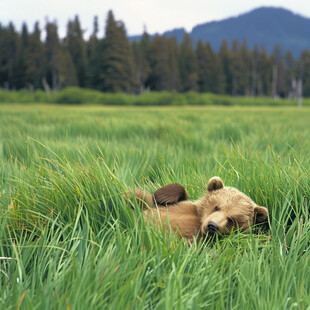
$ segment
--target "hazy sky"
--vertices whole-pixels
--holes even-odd
[[[175,28],[184,27],[189,31],[197,24],[238,15],[260,6],[271,6],[287,8],[306,17],[310,17],[310,0],[195,0],[189,1],[183,0],[75,0],[0,0],[0,23],[6,25],[9,21],[13,21],[18,30],[24,20],[32,31],[34,21],[39,21],[42,29],[45,24],[46,17],[50,20],[56,20],[59,27],[59,32],[62,37],[66,33],[66,22],[77,14],[79,15],[83,29],[88,31],[89,34],[92,30],[93,18],[96,14],[99,17],[101,33],[102,35],[106,17],[108,10],[112,9],[117,20],[121,20],[126,24],[127,33],[131,35],[142,33],[144,24],[149,33],[161,32]]]

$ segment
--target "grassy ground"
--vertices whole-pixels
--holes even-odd
[[[310,108],[185,108],[118,108],[0,105],[0,309],[7,309],[222,309],[310,309],[310,233],[309,210],[310,188]],[[178,182],[185,186],[192,200],[204,194],[207,179],[218,174],[227,185],[235,186],[270,211],[269,230],[249,235],[238,233],[204,247],[200,244],[189,247],[172,234],[168,235],[150,227],[145,227],[137,206],[135,213],[127,207],[121,197],[125,189],[139,186],[151,191],[172,182]]]

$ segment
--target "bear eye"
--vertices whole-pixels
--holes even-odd
[[[228,223],[233,225],[234,224],[234,220],[230,217],[227,218],[228,222]]]
[[[221,209],[217,206],[215,206],[213,210],[215,212],[220,210]]]

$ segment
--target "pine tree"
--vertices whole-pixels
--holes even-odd
[[[86,56],[86,47],[85,43],[83,39],[83,31],[82,31],[78,16],[75,16],[75,19],[73,21],[69,21],[67,27],[67,34],[64,40],[64,45],[66,49],[69,53],[73,62],[75,68],[76,74],[78,80],[78,84],[81,88],[85,86],[86,72],[86,65],[87,61]]]
[[[171,91],[176,91],[180,89],[180,76],[178,58],[178,50],[177,41],[175,37],[170,37],[172,38],[168,38],[167,42],[168,54],[168,69],[169,67],[168,74],[168,90]]]
[[[293,98],[297,98],[297,90],[298,72],[296,62],[291,51],[287,51],[284,58],[285,76],[285,87],[286,91],[285,96]]]
[[[148,51],[148,60],[150,65],[151,71],[147,81],[147,85],[149,85],[152,90],[160,91],[165,90],[170,91],[179,89],[179,78],[178,57],[177,52],[178,54],[177,44],[175,38],[167,38],[163,36],[156,36],[150,43]]]
[[[219,59],[222,66],[223,74],[225,78],[224,86],[224,93],[227,94],[231,95],[233,91],[233,71],[231,59],[231,55],[230,51],[228,47],[228,44],[226,40],[223,40],[220,47],[219,55]]]
[[[139,43],[135,41],[132,43],[133,59],[134,67],[135,89],[135,93],[143,93],[147,85],[146,85],[148,77],[150,72],[150,68],[149,64],[147,60],[147,53],[149,42],[149,36],[145,30],[144,32],[141,39]]]
[[[249,96],[251,93],[251,87],[252,69],[252,65],[253,61],[252,60],[253,54],[252,52],[248,50],[248,44],[246,39],[244,39],[240,47],[240,56],[241,66],[240,87],[240,94],[242,95]]]
[[[101,88],[103,91],[116,92],[132,92],[133,84],[133,69],[132,54],[129,42],[127,38],[124,24],[120,21],[115,21],[112,11],[109,11],[106,26],[105,32],[104,47],[102,61],[102,70],[100,78],[102,83]]]
[[[194,90],[198,90],[198,72],[196,55],[193,49],[193,45],[192,40],[189,34],[184,34],[180,47],[179,63],[181,83],[181,90],[184,91]]]
[[[27,75],[26,54],[27,49],[29,45],[29,35],[27,26],[24,22],[22,25],[22,29],[20,37],[18,39],[17,52],[17,56],[16,60],[17,64],[14,70],[15,80],[14,84],[17,89],[25,88],[28,84],[29,83]]]
[[[197,44],[197,48],[196,52],[197,56],[198,72],[198,88],[200,92],[208,92],[219,93],[221,92],[220,87],[222,77],[223,78],[221,70],[216,55],[215,55],[209,42],[205,46],[202,41],[203,40],[199,40]]]
[[[1,29],[0,46],[0,79],[1,83],[0,85],[7,89],[12,89],[16,88],[16,84],[17,78],[16,73],[16,69],[18,66],[18,50],[19,38],[18,34],[15,29],[14,24],[10,23],[7,28]]]
[[[310,97],[310,51],[308,50],[303,50],[301,54],[300,58],[298,62],[299,68],[299,77],[302,79],[303,83],[303,96],[308,97]]]
[[[250,96],[256,96],[257,94],[257,89],[258,71],[259,54],[259,50],[257,45],[255,43],[253,50],[251,54],[251,81],[250,92]]]
[[[41,31],[37,22],[34,27],[34,31],[29,36],[28,45],[25,52],[26,74],[27,78],[27,82],[32,89],[32,87],[35,89],[42,88],[42,80],[44,76],[45,64],[44,60],[45,58],[45,49],[44,45],[41,41]]]
[[[61,87],[66,86],[76,85],[77,81],[75,69],[74,65],[72,61],[71,56],[60,44],[57,29],[57,25],[54,23],[47,23],[46,28],[46,40],[45,44],[46,58],[46,67],[45,76],[43,79],[44,88],[47,89],[51,87],[54,90],[59,90]]]
[[[157,91],[168,90],[169,86],[169,67],[168,62],[167,43],[167,39],[163,36],[156,36],[150,43],[148,47],[148,61],[150,65],[151,71],[146,82],[149,86],[151,90]]]
[[[102,41],[99,40],[98,37],[99,28],[98,23],[98,18],[99,17],[95,16],[94,21],[93,32],[89,39],[87,43],[87,56],[88,62],[86,74],[86,87],[90,88],[99,89],[100,89],[100,66],[99,66],[101,59],[101,54],[103,46]]]
[[[267,53],[265,48],[263,48],[260,52],[258,64],[258,82],[257,87],[259,96],[271,96],[272,92],[272,72],[273,70],[271,61],[269,56]]]
[[[271,56],[271,61],[273,68],[273,82],[272,95],[273,97],[277,97],[279,96],[284,97],[286,92],[285,73],[285,68],[282,60],[283,58],[281,47],[277,44],[275,47],[273,52]]]
[[[72,60],[71,54],[65,48],[61,46],[58,53],[59,63],[59,79],[61,82],[61,87],[75,86],[78,85],[78,81],[76,72],[76,68]]]

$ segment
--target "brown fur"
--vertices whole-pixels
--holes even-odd
[[[229,187],[225,187],[222,181],[219,177],[214,177],[208,182],[206,194],[196,201],[189,201],[183,187],[177,184],[171,184],[160,189],[153,194],[147,194],[140,190],[136,190],[135,195],[138,202],[143,207],[147,206],[151,207],[143,211],[146,223],[148,218],[157,224],[169,228],[178,233],[179,237],[184,237],[191,243],[195,237],[198,239],[218,233],[225,235],[230,233],[234,229],[246,230],[253,224],[265,221],[268,215],[267,209],[259,206],[250,198],[235,188]],[[175,203],[166,207],[164,207],[174,201]],[[155,197],[160,197],[159,201]]]

